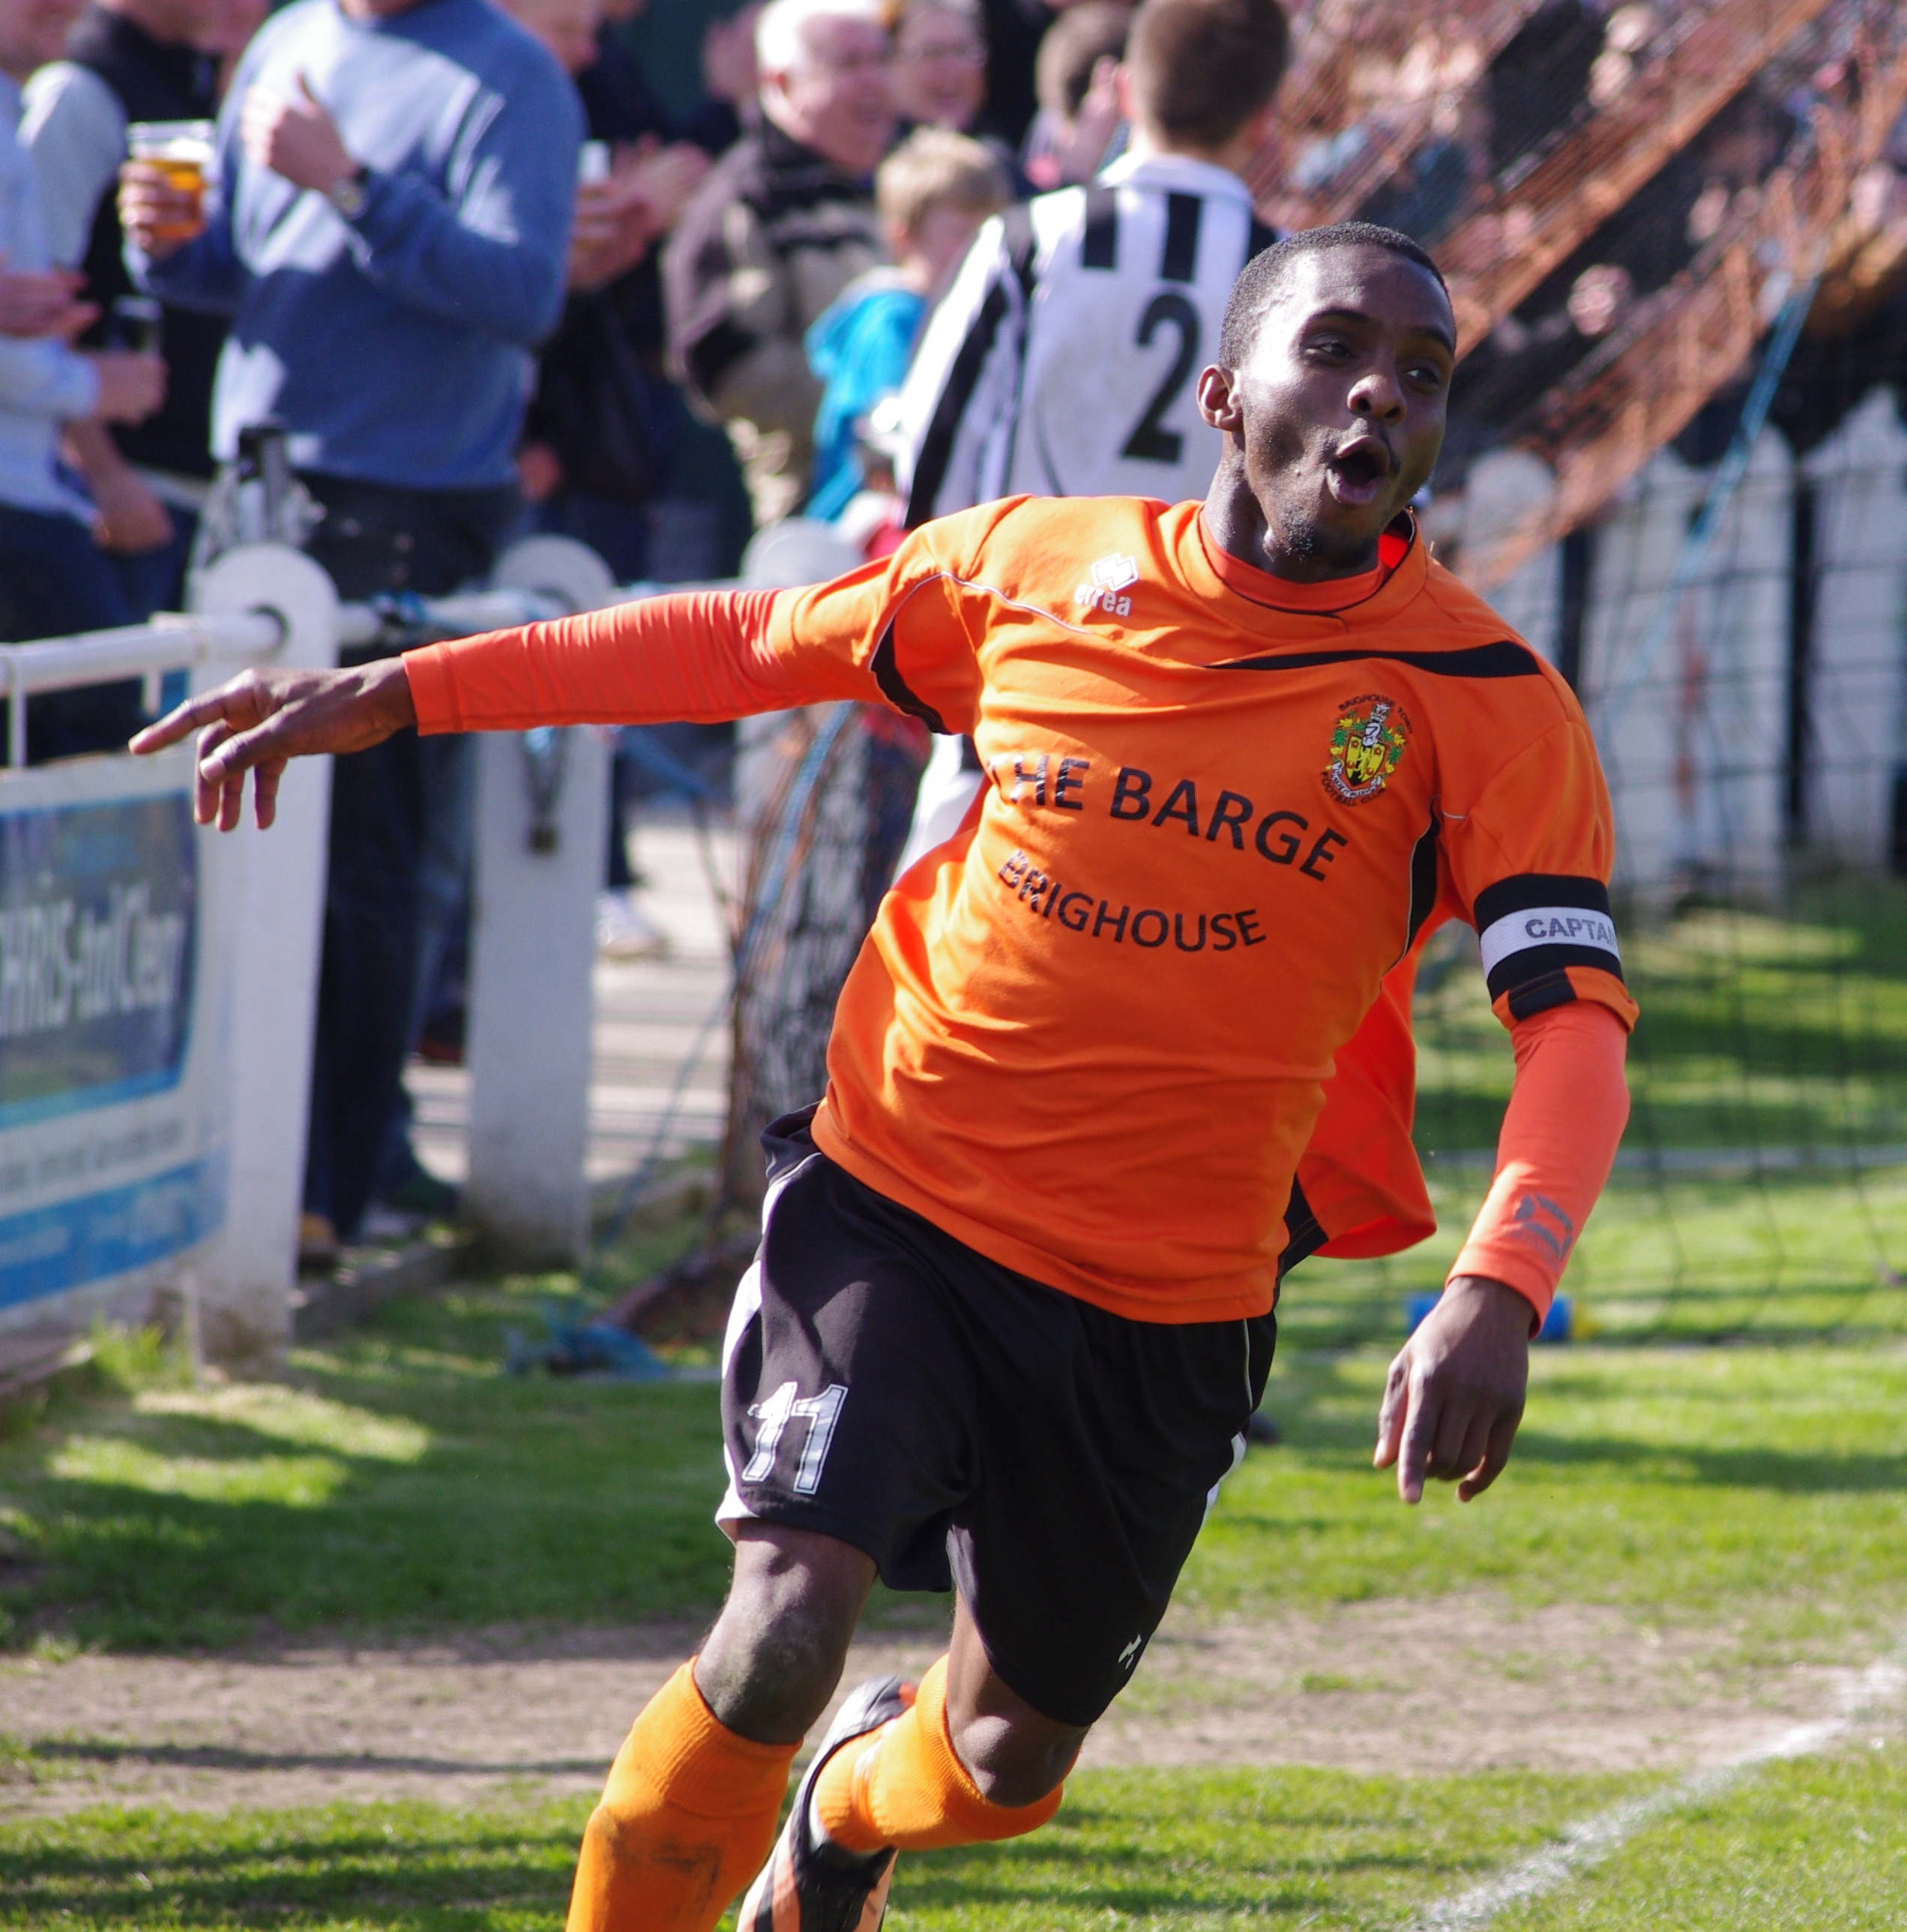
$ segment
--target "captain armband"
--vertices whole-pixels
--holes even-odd
[[[1505,1002],[1510,1020],[1521,1021],[1578,997],[1568,969],[1591,968],[1622,980],[1621,959],[1606,886],[1595,878],[1532,873],[1504,880],[1477,895],[1473,912],[1491,1004]]]

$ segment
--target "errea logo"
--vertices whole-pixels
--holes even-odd
[[[1090,581],[1080,584],[1074,592],[1074,605],[1085,608],[1096,608],[1110,614],[1123,616],[1131,614],[1131,598],[1121,593],[1137,581],[1140,574],[1135,558],[1116,552],[1098,560],[1091,568]]]

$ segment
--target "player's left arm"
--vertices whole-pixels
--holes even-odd
[[[1590,735],[1572,700],[1566,718],[1495,770],[1470,796],[1460,775],[1443,811],[1443,856],[1458,896],[1479,931],[1493,1006],[1511,1033],[1517,1066],[1491,1189],[1437,1306],[1392,1362],[1379,1414],[1377,1466],[1395,1466],[1404,1500],[1418,1501],[1426,1477],[1456,1480],[1461,1501],[1485,1490],[1506,1464],[1524,1405],[1529,1341],[1542,1322],[1581,1229],[1609,1174],[1629,1108],[1623,1061],[1636,1009],[1625,987],[1607,890],[1614,845],[1609,801]]]
[[[683,592],[437,645],[336,671],[254,670],[184,704],[134,739],[133,750],[149,754],[199,731],[195,811],[200,824],[238,824],[247,772],[255,773],[257,820],[271,824],[278,784],[291,757],[362,750],[408,727],[427,734],[587,723],[719,721],[835,699],[888,704],[944,730],[970,730],[981,680],[957,574],[964,544],[989,519],[983,516],[914,533],[892,558],[809,590]]]

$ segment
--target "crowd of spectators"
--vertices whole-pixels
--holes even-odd
[[[0,0],[0,640],[98,628],[179,605],[189,570],[229,537],[248,431],[279,425],[299,492],[290,525],[347,597],[447,591],[484,575],[503,543],[533,530],[580,538],[623,580],[701,580],[732,572],[748,532],[800,512],[833,520],[869,556],[899,540],[893,403],[935,305],[987,218],[1034,194],[1098,179],[1132,138],[1123,63],[1133,9],[1115,0],[707,0],[691,22],[638,0],[293,0],[266,15],[267,0]],[[320,1253],[380,1214],[443,1204],[409,1152],[402,1074],[458,946],[469,860],[471,757],[464,742],[405,736],[340,766],[335,788],[307,1202],[311,1247]],[[1791,124],[1751,92],[1549,278],[1466,367],[1452,458],[1485,446],[1578,353],[1686,262],[1728,196],[1751,190]],[[1362,211],[1434,242],[1482,234],[1464,211],[1551,131],[1621,94],[1668,18],[1647,5],[1546,0]],[[35,760],[116,746],[139,722],[139,686],[34,700],[28,745]],[[128,152],[128,130],[147,122],[216,124],[203,190]],[[698,44],[700,86],[660,86],[639,50],[686,29]],[[1293,165],[1325,177],[1356,126]],[[1370,70],[1363,102],[1415,83]],[[622,839],[612,837],[611,886],[630,882]]]

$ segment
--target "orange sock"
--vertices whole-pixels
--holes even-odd
[[[869,1853],[888,1846],[917,1851],[1004,1840],[1028,1833],[1050,1820],[1062,1802],[1060,1789],[1023,1808],[991,1804],[982,1796],[956,1754],[948,1733],[945,1702],[947,1659],[941,1658],[926,1673],[911,1709],[872,1734],[839,1750],[824,1767],[814,1788],[814,1812],[827,1835],[845,1851]]]
[[[568,1918],[568,1932],[711,1932],[727,1906],[752,1877],[770,1850],[795,1747],[757,1744],[726,1730],[710,1712],[685,1664],[641,1712],[612,1765],[602,1797],[586,1827]]]

